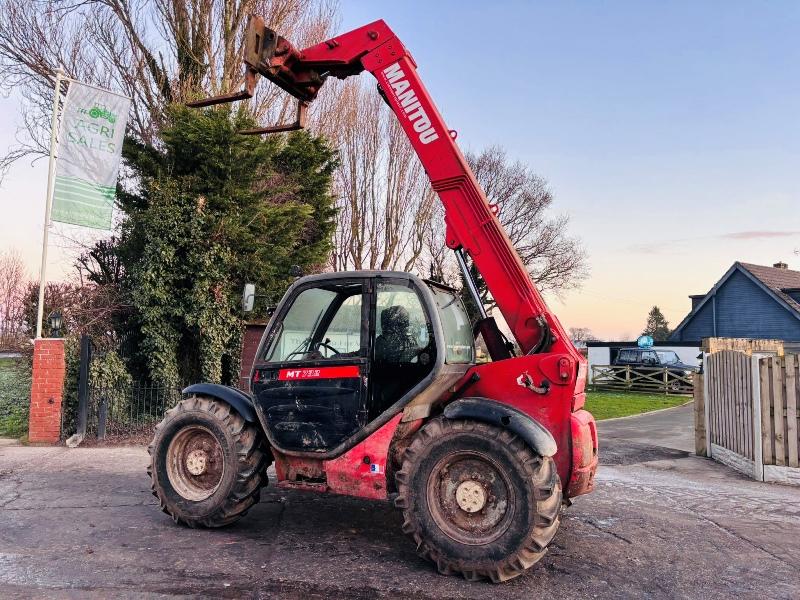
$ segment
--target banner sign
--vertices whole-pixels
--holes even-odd
[[[51,218],[55,221],[100,229],[110,229],[112,224],[112,213],[122,147],[130,104],[130,99],[105,90],[71,81],[66,95],[59,133],[56,173]]]

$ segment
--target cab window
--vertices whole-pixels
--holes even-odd
[[[460,298],[454,294],[432,286],[430,288],[434,295],[442,326],[445,340],[445,362],[453,364],[466,364],[474,362],[474,339],[470,321]]]
[[[396,402],[416,385],[429,375],[435,363],[436,349],[431,323],[415,288],[409,284],[379,282],[376,287],[374,358],[371,374],[372,396],[368,414],[371,421]]]
[[[421,302],[415,290],[405,285],[395,284],[379,283],[377,287],[375,356],[376,361],[391,363],[408,363],[429,362],[430,356],[426,357],[421,356],[423,350],[432,344],[432,333],[430,324]]]
[[[365,347],[362,331],[362,314],[363,296],[361,284],[345,285],[306,289],[297,296],[280,323],[276,325],[277,330],[264,355],[264,360],[271,362],[289,362],[307,360],[323,360],[363,355]]]

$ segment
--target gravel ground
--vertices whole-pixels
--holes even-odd
[[[400,532],[401,516],[389,504],[265,488],[261,502],[238,524],[223,530],[194,530],[174,525],[156,506],[145,475],[146,451],[143,447],[94,448],[0,447],[0,598],[224,597],[335,598],[377,599],[382,598],[589,598],[798,598],[800,589],[800,489],[746,480],[727,468],[670,446],[686,445],[686,440],[662,439],[663,447],[644,443],[642,431],[658,425],[659,415],[650,415],[643,430],[629,419],[600,425],[607,434],[596,492],[577,500],[568,511],[548,555],[529,573],[501,587],[442,576],[415,555],[412,543]],[[666,410],[660,420],[670,419],[683,436],[687,419]]]

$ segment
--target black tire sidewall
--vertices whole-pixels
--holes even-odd
[[[187,520],[197,520],[212,516],[218,511],[225,502],[235,484],[238,473],[238,461],[236,449],[236,441],[222,421],[205,411],[190,410],[179,414],[165,423],[154,443],[154,480],[160,491],[160,496],[172,515]],[[186,426],[199,426],[207,428],[216,439],[222,449],[224,466],[222,479],[212,495],[202,501],[194,501],[186,499],[177,492],[170,481],[166,464],[169,445],[177,434]]]
[[[519,551],[524,547],[535,522],[536,506],[534,481],[527,478],[524,466],[509,446],[495,438],[488,437],[477,432],[458,431],[441,436],[428,446],[412,471],[409,486],[414,497],[414,512],[424,538],[431,542],[437,552],[458,561],[478,567],[480,563],[496,563]],[[440,460],[450,454],[461,451],[475,452],[489,456],[504,473],[511,487],[514,498],[514,513],[508,528],[499,538],[482,545],[467,545],[454,540],[437,525],[428,506],[427,487],[429,476]]]

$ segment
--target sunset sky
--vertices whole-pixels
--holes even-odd
[[[342,31],[384,17],[414,55],[421,75],[450,128],[458,130],[461,148],[476,150],[499,143],[549,181],[555,196],[556,211],[571,215],[571,233],[581,238],[589,256],[591,275],[581,289],[549,300],[565,326],[590,327],[597,336],[613,339],[636,337],[651,305],[659,305],[673,326],[689,311],[688,295],[707,291],[735,260],[769,265],[781,259],[800,271],[800,2],[685,2],[541,3],[527,2],[380,2],[343,1]],[[22,254],[32,275],[38,272],[46,179],[46,160],[18,162],[0,187],[0,249],[15,248]],[[18,96],[11,90],[0,102],[0,152],[12,144],[21,119]],[[63,276],[67,250],[58,238],[51,247],[53,277]]]

